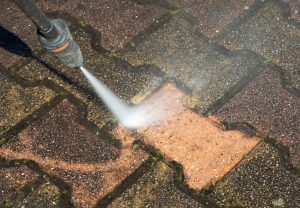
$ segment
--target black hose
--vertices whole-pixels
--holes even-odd
[[[55,39],[58,37],[58,33],[56,28],[54,27],[52,23],[47,17],[41,9],[31,0],[14,0],[15,2],[18,6],[28,17],[36,26],[38,28],[38,32],[42,34],[45,38],[50,39]]]

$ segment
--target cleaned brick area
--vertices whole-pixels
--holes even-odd
[[[174,85],[168,84],[162,88],[154,95],[146,101],[145,106],[150,105],[156,101],[159,97],[163,97],[167,93],[168,95],[167,100],[163,104],[165,112],[169,108],[173,113],[169,116],[151,127],[137,131],[143,136],[143,141],[159,150],[168,160],[173,160],[182,165],[185,177],[185,181],[189,187],[196,190],[200,190],[204,187],[217,180],[223,176],[242,159],[244,155],[251,151],[259,142],[259,138],[251,138],[238,131],[226,131],[217,124],[210,120],[191,111],[182,105],[184,96]],[[124,137],[121,132],[117,130],[116,133],[120,138],[127,141],[131,138]],[[155,106],[151,113],[155,115],[155,111],[158,107]]]

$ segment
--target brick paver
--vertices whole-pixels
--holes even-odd
[[[80,1],[43,1],[39,1],[40,6],[47,11],[63,11],[69,13],[73,16],[77,17],[82,25],[86,24],[90,25],[101,33],[101,44],[105,49],[114,51],[115,50],[123,47],[123,45],[139,33],[144,30],[157,20],[162,15],[165,13],[163,8],[153,5],[141,5],[129,0],[120,1],[116,0],[106,1],[108,0],[100,0],[96,1],[90,0]]]
[[[145,67],[143,68],[134,68],[128,64],[121,62],[118,60],[113,60],[94,50],[91,45],[91,34],[81,30],[77,30],[72,33],[74,38],[80,46],[85,59],[85,67],[99,79],[102,81],[111,89],[123,100],[129,103],[132,97],[139,93],[156,87],[163,77],[158,70]],[[47,68],[39,62],[35,61],[17,71],[18,75],[31,81],[51,80],[68,91],[87,105],[88,119],[92,121],[101,127],[107,120],[111,118],[110,115],[101,103],[100,99],[97,99],[92,89],[79,69],[71,69],[65,66],[58,61],[51,58],[49,54],[42,58],[42,60],[51,65],[54,69]],[[75,25],[70,25],[73,30]]]
[[[0,134],[2,134],[15,125],[27,116],[31,114],[36,110],[43,104],[51,100],[56,94],[51,90],[41,86],[39,87],[29,87],[25,88],[21,86],[17,83],[9,80],[0,74],[0,130]]]
[[[299,102],[300,78],[299,67],[300,63],[299,2],[295,0],[262,1],[248,0],[235,1],[171,0],[160,1],[128,0],[121,1],[91,0],[84,1],[40,0],[36,2],[52,17],[58,17],[66,20],[76,41],[82,50],[86,67],[127,103],[138,103],[137,108],[143,116],[142,120],[131,120],[133,129],[112,125],[111,115],[78,69],[67,68],[48,54],[40,53],[39,57],[22,62],[39,48],[34,26],[11,1],[4,0],[0,6],[3,11],[0,15],[0,123],[0,180],[0,207],[90,207],[106,205],[112,207],[210,207],[214,205],[221,207],[300,207],[300,184],[298,169],[300,165],[300,119]],[[247,126],[263,138],[271,138],[264,141],[237,130],[227,130],[223,124],[230,126]],[[182,167],[183,175],[179,174],[180,170],[164,162],[175,162]],[[163,161],[157,162],[157,158],[146,151],[160,153]],[[156,88],[168,80],[174,80],[178,85],[169,84]],[[198,112],[208,114],[216,112],[213,116],[205,117]],[[142,148],[134,140],[143,143]],[[177,88],[184,88],[185,94]],[[287,4],[291,12],[289,17]],[[290,160],[296,168],[290,166]],[[48,109],[44,108],[48,102]]]
[[[268,207],[300,207],[300,198],[299,194],[300,188],[300,181],[298,177],[287,170],[285,164],[281,161],[281,156],[276,148],[269,144],[264,143],[254,151],[244,160],[228,174],[225,178],[218,182],[213,192],[210,196],[220,207],[251,207],[255,208]]]
[[[96,204],[98,200],[108,194],[130,174],[147,158],[147,154],[140,150],[133,150],[129,148],[118,149],[108,144],[104,145],[103,139],[91,133],[83,126],[77,123],[77,116],[78,112],[69,101],[64,100],[42,118],[23,130],[19,135],[17,140],[11,140],[0,149],[0,154],[9,159],[20,159],[33,160],[47,173],[51,175],[62,179],[72,187],[72,201],[76,207],[91,207]],[[95,160],[91,160],[93,156]]]
[[[150,105],[165,94],[168,94],[167,100],[163,103],[163,107],[154,106],[152,110],[148,112],[155,116],[157,108],[159,110],[158,114],[168,110],[174,112],[169,116],[163,117],[163,120],[151,127],[138,130],[143,137],[143,141],[157,149],[165,156],[167,160],[173,160],[182,165],[185,176],[185,181],[189,187],[196,190],[200,190],[210,183],[217,180],[223,176],[243,158],[243,156],[253,149],[258,143],[260,139],[254,138],[250,138],[238,131],[226,131],[217,124],[210,120],[191,111],[183,106],[183,94],[172,85],[166,85],[148,100],[144,105]],[[114,132],[119,138],[130,142],[130,138],[126,138],[122,133],[120,129]]]
[[[300,30],[296,28],[296,26],[289,22],[284,18],[282,9],[276,4],[271,2],[266,4],[263,8],[259,10],[257,14],[250,18],[244,23],[240,25],[237,29],[233,31],[219,43],[232,50],[245,49],[250,49],[263,56],[269,61],[281,67],[290,81],[293,87],[299,90],[300,88],[300,75],[299,71],[300,57]]]
[[[128,207],[133,208],[149,207],[153,207],[170,208],[175,207],[179,208],[192,207],[198,208],[203,207],[200,203],[191,198],[183,192],[179,191],[175,184],[175,171],[163,162],[159,162],[154,169],[144,174],[133,186],[128,189],[119,197],[114,200],[108,207],[111,208],[124,208]]]
[[[7,167],[3,166],[5,167],[0,167],[0,207],[5,207],[5,205],[7,206],[11,204],[8,198],[16,194],[16,192],[20,191],[21,188],[37,179],[38,175],[29,169],[25,166],[13,167]]]
[[[197,0],[190,1],[182,0],[169,0],[169,2],[177,6],[182,9],[188,14],[190,14],[194,16],[196,20],[196,27],[198,32],[202,33],[210,38],[217,36],[226,26],[233,22],[234,19],[241,15],[248,10],[251,5],[256,1],[254,0],[242,0],[238,1],[232,0],[211,0],[213,1]]]
[[[222,107],[217,113],[217,116],[222,120],[232,123],[240,123],[245,122],[255,127],[259,131],[263,132],[265,136],[270,136],[288,146],[291,154],[292,162],[296,165],[300,167],[300,125],[299,127],[300,119],[300,98],[284,90],[281,84],[279,72],[272,70],[267,70],[261,74],[254,80],[242,91],[229,102]]]
[[[153,64],[157,66],[169,76],[184,82],[189,87],[193,90],[194,97],[198,98],[196,104],[197,110],[204,112],[213,104],[218,100],[222,99],[227,91],[232,88],[250,73],[254,72],[256,67],[257,61],[248,55],[234,56],[236,55],[228,56],[215,50],[207,43],[195,37],[192,33],[192,26],[187,22],[180,18],[174,18],[151,36],[148,40],[138,45],[135,51],[126,53],[122,57],[134,65]]]
[[[39,44],[37,39],[35,26],[33,24],[25,15],[15,4],[13,1],[7,0],[2,0],[0,7],[1,11],[0,18],[0,56],[1,64],[6,67],[10,67],[19,61],[25,59],[22,57],[26,57],[30,56],[32,50],[38,49]]]

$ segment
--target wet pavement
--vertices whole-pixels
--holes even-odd
[[[1,2],[0,27],[0,207],[34,207],[38,208],[75,207],[81,208],[102,207],[143,208],[170,207],[300,207],[300,35],[299,0],[190,1],[176,0],[152,1],[148,0],[100,1],[93,0],[83,1],[44,0],[36,1],[51,18],[61,18],[67,22],[74,38],[81,48],[87,68],[110,88],[125,102],[142,106],[146,109],[146,115],[155,115],[151,126],[134,129],[126,129],[114,119],[82,75],[79,70],[67,68],[42,50],[37,40],[34,26],[10,0]]]

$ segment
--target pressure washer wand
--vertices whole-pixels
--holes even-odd
[[[43,48],[50,52],[61,61],[66,65],[73,68],[83,66],[83,58],[79,47],[75,41],[74,41],[66,23],[60,19],[52,19],[54,20],[49,19],[37,5],[31,0],[14,0],[18,6],[29,18],[33,22],[37,28],[37,33],[40,41]]]

